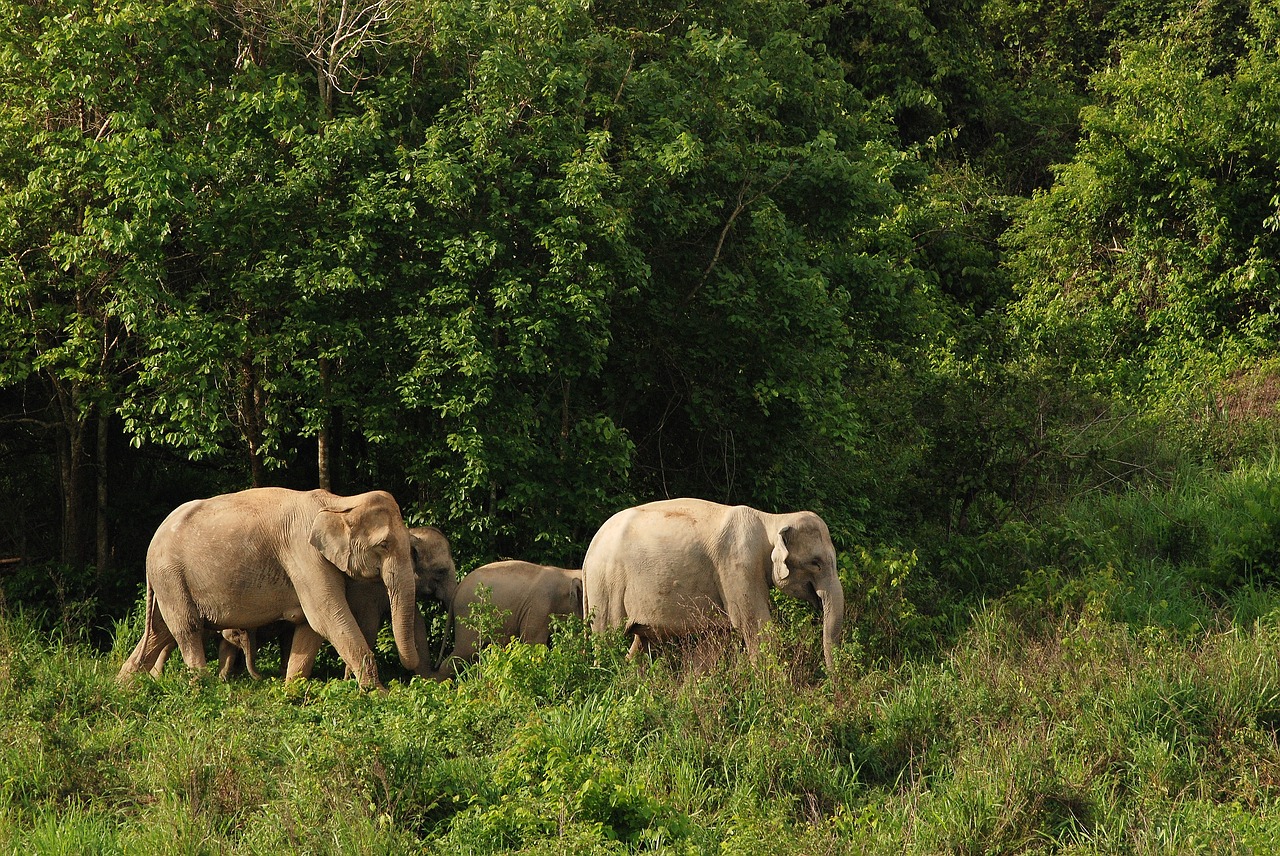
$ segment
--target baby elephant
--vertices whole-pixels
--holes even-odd
[[[484,565],[465,576],[459,583],[450,608],[450,623],[455,629],[455,644],[451,655],[443,661],[436,675],[438,679],[453,676],[456,664],[473,661],[481,645],[478,631],[469,625],[472,606],[482,600],[482,591],[487,591],[487,599],[498,612],[502,623],[483,644],[504,643],[514,638],[530,644],[550,644],[550,616],[561,615],[583,617],[582,571],[509,560]]]
[[[290,645],[294,628],[289,622],[279,621],[254,630],[232,629],[223,629],[220,634],[218,658],[220,666],[219,678],[225,680],[235,673],[241,662],[241,654],[246,671],[254,680],[260,680],[264,677],[256,670],[256,656],[259,643],[265,640],[276,640],[281,648],[280,662],[282,675],[289,659]]]

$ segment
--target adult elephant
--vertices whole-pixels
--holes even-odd
[[[381,490],[344,498],[322,490],[302,492],[278,488],[258,488],[185,503],[170,513],[154,535],[147,554],[146,618],[143,636],[120,670],[119,678],[154,669],[175,641],[189,669],[205,668],[204,630],[251,629],[282,619],[296,625],[286,677],[294,677],[300,665],[314,659],[322,638],[330,640],[363,687],[380,686],[373,655],[348,605],[345,590],[347,579],[381,581],[391,604],[393,632],[403,665],[413,671],[420,665],[415,635],[415,579],[409,532],[393,497]]]
[[[447,612],[458,586],[455,564],[448,539],[437,527],[423,526],[409,529],[415,576],[415,589],[418,597],[434,600]],[[371,647],[375,644],[378,630],[392,615],[391,604],[385,588],[376,582],[348,579],[346,587],[347,599],[366,643]],[[419,665],[413,672],[422,677],[433,677],[425,618],[420,610],[415,610],[414,636],[419,656]]]
[[[447,539],[437,527],[425,526],[409,529],[414,568],[416,595],[437,600],[447,612],[457,587],[456,568]],[[377,581],[346,579],[345,584],[346,599],[366,643],[372,650],[379,629],[391,615],[390,601],[385,586]],[[262,677],[254,668],[259,631],[240,629],[224,629],[221,634],[219,651],[220,677],[225,678],[232,674],[242,654],[248,672],[255,680]],[[433,677],[425,619],[421,611],[415,610],[414,640],[420,658],[415,674],[424,677]],[[310,677],[318,652],[305,653],[290,668],[290,677]],[[283,651],[290,651],[289,643],[283,643]],[[307,633],[300,626],[296,633]],[[347,678],[352,674],[348,666]]]
[[[825,521],[810,511],[774,515],[745,506],[728,506],[698,499],[685,498],[654,502],[621,511],[607,520],[592,539],[583,563],[585,606],[593,632],[619,627],[633,637],[631,657],[664,639],[709,629],[726,621],[741,634],[752,656],[758,649],[760,629],[771,619],[769,588],[774,587],[819,609],[823,617],[823,651],[828,670],[833,668],[833,651],[839,642],[844,616],[844,595],[837,575],[835,550]]]
[[[473,661],[482,645],[495,642],[501,644],[517,638],[526,643],[547,645],[550,641],[551,616],[558,615],[583,617],[582,571],[513,560],[485,564],[467,574],[458,585],[449,611],[449,625],[454,628],[454,648],[443,661],[436,677],[451,677],[458,664]],[[475,605],[486,600],[497,610],[502,622],[497,627],[488,629],[489,638],[482,640],[479,631],[468,623]]]

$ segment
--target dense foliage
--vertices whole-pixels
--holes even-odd
[[[107,598],[173,500],[254,484],[392,489],[413,518],[445,525],[468,558],[522,553],[572,564],[602,517],[633,500],[677,494],[824,512],[844,545],[978,534],[1098,476],[1073,462],[1106,453],[1082,426],[1154,405],[1186,420],[1204,399],[1227,403],[1271,384],[1275,278],[1274,15],[1268,8],[1143,4],[1042,15],[995,1],[955,10],[903,2],[864,7],[728,2],[664,11],[610,4],[378,3],[344,19],[337,4],[134,2],[5,5],[0,175],[5,479],[20,509],[3,534],[6,555],[95,570],[94,589]],[[1212,437],[1211,455],[1240,451]]]
[[[722,850],[1044,852],[1173,852],[1212,844],[1247,853],[1276,838],[1275,608],[1280,510],[1275,457],[1280,380],[1280,14],[1264,0],[874,0],[724,0],[662,7],[619,0],[371,0],[358,8],[336,0],[0,0],[0,489],[0,722],[0,845],[138,852],[189,842],[192,850]],[[779,661],[746,666],[730,652],[708,677],[663,661],[646,678],[605,642],[496,652],[455,685],[408,684],[377,700],[341,683],[223,685],[174,673],[125,693],[108,680],[136,627],[146,545],[160,519],[185,499],[263,484],[393,492],[411,522],[441,526],[462,570],[505,556],[576,566],[600,521],[633,502],[681,495],[824,515],[837,541],[850,621],[836,675],[817,671],[807,614],[781,599]]]

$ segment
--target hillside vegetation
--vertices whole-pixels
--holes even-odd
[[[662,6],[618,0],[371,0],[358,9],[332,0],[0,0],[0,544],[0,847],[10,853],[222,852],[1265,853],[1280,847],[1280,190],[1280,12],[1263,0],[1103,0],[1099,2],[732,0]],[[387,634],[376,647],[389,694],[362,694],[326,648],[315,681],[283,685],[275,648],[262,651],[267,680],[192,678],[176,657],[163,676],[118,687],[114,675],[141,632],[145,547],[165,514],[189,499],[264,485],[393,493],[411,525],[436,525],[450,538],[459,573],[505,557],[579,568],[593,532],[618,509],[678,495],[822,515],[837,547],[848,618],[833,669],[823,665],[812,615],[783,596],[765,653],[753,662],[732,638],[690,638],[650,664],[625,661],[626,641],[562,625],[552,648],[497,647],[452,682],[403,681]]]

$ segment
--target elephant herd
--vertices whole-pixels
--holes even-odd
[[[187,502],[171,512],[154,534],[146,556],[145,632],[119,671],[121,681],[144,671],[158,676],[175,646],[193,672],[206,668],[206,634],[219,633],[220,674],[225,677],[240,654],[255,677],[254,650],[259,629],[283,625],[292,636],[281,644],[285,680],[310,676],[322,641],[328,640],[362,687],[381,687],[372,648],[378,629],[389,620],[402,666],[419,676],[442,679],[475,656],[482,641],[516,639],[547,644],[552,615],[586,616],[594,633],[617,627],[632,638],[630,656],[649,651],[653,644],[714,627],[732,627],[754,654],[762,627],[770,620],[770,587],[807,602],[822,612],[824,657],[830,670],[842,627],[845,605],[830,534],[821,517],[809,511],[778,515],[695,499],[662,500],[620,511],[605,522],[590,542],[580,571],[511,560],[482,565],[458,582],[449,541],[436,527],[408,527],[394,498],[382,490],[346,497],[322,491],[258,488]],[[433,665],[418,596],[435,599],[448,609],[453,650]],[[502,618],[492,640],[482,640],[472,626],[471,609],[487,599]]]

